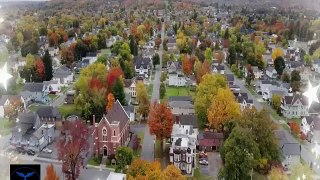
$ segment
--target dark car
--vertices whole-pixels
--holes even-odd
[[[17,147],[16,152],[17,150],[17,153],[21,154],[25,154],[27,152],[24,148],[20,147]]]
[[[31,156],[34,156],[35,155],[35,151],[34,151],[30,149],[30,150],[27,151],[27,154]]]

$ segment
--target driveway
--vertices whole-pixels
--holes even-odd
[[[198,165],[200,166],[200,170],[201,174],[212,177],[217,178],[219,173],[221,167],[222,169],[222,161],[219,152],[208,152],[208,162],[209,164],[207,166],[203,165]]]

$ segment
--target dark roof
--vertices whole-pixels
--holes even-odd
[[[47,135],[50,128],[47,127],[47,124],[46,126],[42,126],[39,128],[33,133],[34,137],[37,137],[35,138],[39,139],[45,135]]]
[[[169,37],[168,40],[168,44],[172,44],[176,43],[176,38]]]
[[[224,66],[222,65],[212,65],[212,69],[217,69],[219,71],[224,70]]]
[[[134,106],[132,105],[126,105],[128,106],[123,106],[124,110],[127,112],[134,113]]]
[[[293,105],[296,101],[300,100],[303,105],[308,105],[308,100],[305,96],[296,94],[293,96],[284,96],[284,99],[283,97],[285,104]]]
[[[202,133],[199,133],[199,139],[223,139],[224,137],[223,133],[219,133],[215,132],[206,131]]]
[[[141,66],[145,69],[147,69],[147,67],[151,65],[151,59],[147,57],[135,56],[133,60],[134,65],[138,68],[142,67]]]
[[[299,61],[290,61],[290,67],[293,68],[297,68],[303,66],[303,62]]]
[[[49,106],[40,106],[37,110],[36,112],[39,116],[40,117],[55,118],[60,119],[61,117],[61,116],[57,107]]]
[[[108,123],[112,124],[112,122],[119,122],[120,124],[120,131],[122,130],[129,120],[129,118],[127,114],[119,101],[117,100],[112,107],[108,112],[105,117],[110,122]]]
[[[234,75],[232,74],[226,74],[227,81],[234,81]]]
[[[176,115],[175,118],[178,122],[180,122],[181,125],[192,125],[194,129],[195,128],[198,128],[198,125],[196,115]]]
[[[293,143],[289,142],[284,131],[282,130],[276,130],[274,133],[279,142],[279,148],[281,149],[282,153],[284,156],[295,155],[300,155],[301,151],[301,147],[300,144],[296,143]]]
[[[96,57],[97,56],[97,52],[88,52],[87,54],[86,52],[86,57]]]
[[[132,83],[132,79],[124,79],[124,83],[125,87],[130,87]]]
[[[72,74],[71,70],[65,66],[62,66],[60,67],[55,71],[53,76],[56,77],[60,78],[62,77],[66,77]]]
[[[23,135],[27,133],[27,131],[33,130],[33,127],[37,125],[37,119],[38,115],[33,113],[27,112],[29,113],[19,113],[17,118],[19,121],[18,120],[17,125],[14,129],[13,127],[12,133],[15,134],[19,134]],[[19,131],[20,129],[20,133]]]
[[[169,101],[168,99],[169,103],[171,101],[192,101],[192,97],[190,96],[169,96]]]
[[[316,120],[320,121],[320,118],[319,117],[311,116],[306,116],[306,118],[305,116],[306,120],[309,125]]]
[[[42,83],[25,83],[24,87],[24,91],[37,92],[42,92],[44,84]]]

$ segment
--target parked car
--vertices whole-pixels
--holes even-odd
[[[52,153],[52,150],[48,148],[45,148],[41,151],[48,153]]]
[[[200,159],[199,162],[200,165],[208,165],[208,160],[206,159]]]
[[[28,155],[33,156],[35,155],[35,151],[34,151],[30,149],[27,151],[27,153]]]

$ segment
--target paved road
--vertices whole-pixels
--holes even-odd
[[[307,146],[302,144],[301,147],[301,157],[307,165],[310,165],[310,163],[313,163],[313,171],[318,175],[320,175],[320,160],[315,158],[315,155],[311,153],[310,149],[311,148]],[[235,77],[235,84],[239,86],[240,86],[241,91],[242,91],[247,93],[249,98],[253,100],[254,105],[258,111],[259,110],[263,109],[263,107],[265,107],[261,102],[257,101],[257,97],[251,94],[245,86],[245,81],[239,79]],[[290,142],[288,143],[299,143],[288,131],[281,126],[280,125],[281,130],[283,130],[284,131],[288,141]],[[228,74],[233,74],[228,66],[225,65],[225,73]],[[270,114],[270,118],[277,123],[279,123],[279,120],[274,119]],[[265,108],[269,108],[271,107],[267,107]]]
[[[144,140],[142,145],[141,158],[145,160],[152,161],[150,162],[154,161],[154,148],[155,136],[152,136],[150,135],[148,126],[145,126],[144,131]],[[162,24],[161,37],[161,44],[159,48],[160,62],[160,66],[159,64],[156,68],[155,76],[153,84],[153,91],[151,99],[151,103],[155,102],[154,101],[158,102],[159,98],[160,79],[161,75],[162,59],[163,43],[164,37],[164,23]]]

